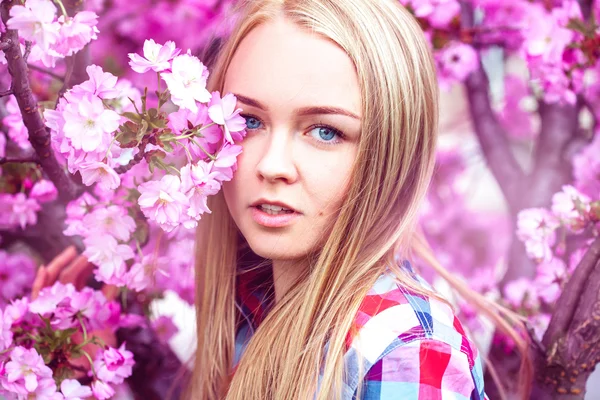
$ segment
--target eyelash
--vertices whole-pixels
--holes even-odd
[[[309,132],[317,128],[324,128],[332,130],[338,138],[337,140],[333,141],[326,141],[315,139],[316,142],[325,146],[330,146],[338,144],[345,140],[346,138],[345,134],[339,130],[329,125],[321,123],[309,126]],[[239,115],[246,119],[253,118],[263,123],[259,118],[253,115],[249,114],[241,114]],[[253,129],[247,128],[248,131]]]

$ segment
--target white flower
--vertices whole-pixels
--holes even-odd
[[[163,71],[169,69],[171,66],[170,61],[179,54],[180,50],[175,47],[175,43],[172,41],[167,41],[164,46],[157,44],[153,39],[149,39],[144,42],[143,50],[144,58],[135,53],[128,54],[130,61],[130,65],[133,70],[138,73],[144,73],[151,69],[157,72]]]
[[[199,59],[189,54],[184,54],[174,58],[172,62],[172,73],[164,73],[160,76],[164,79],[171,94],[171,99],[174,104],[194,112],[199,111],[196,102],[207,103],[211,98],[211,94],[206,88],[206,84],[208,76],[208,69],[201,63]]]
[[[87,93],[78,102],[67,104],[64,111],[63,115],[65,122],[63,129],[65,136],[70,139],[74,149],[92,152],[105,150],[110,142],[111,133],[115,131],[119,126],[121,116],[112,110],[105,109],[101,99],[91,94]]]
[[[60,25],[54,21],[56,12],[56,8],[50,0],[27,0],[24,6],[18,5],[13,6],[10,10],[10,18],[7,22],[8,29],[15,29],[19,31],[20,36],[26,40],[33,41],[44,50],[48,50],[50,46],[57,41]]]

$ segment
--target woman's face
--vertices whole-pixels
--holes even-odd
[[[243,151],[238,160],[238,169],[231,181],[226,183],[223,188],[226,201],[233,219],[255,253],[262,257],[274,260],[291,260],[300,259],[322,244],[337,216],[348,186],[351,171],[357,152],[360,133],[361,103],[357,77],[352,62],[342,49],[332,42],[309,32],[283,19],[278,19],[254,28],[241,43],[233,58],[226,75],[224,93],[234,92],[247,123],[247,137],[242,141]],[[293,211],[264,210],[270,205],[280,205]]]

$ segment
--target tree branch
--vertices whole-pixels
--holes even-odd
[[[52,149],[50,135],[38,111],[37,103],[33,97],[28,78],[26,63],[22,56],[17,31],[8,29],[0,36],[1,42],[10,44],[5,50],[9,72],[12,78],[12,88],[23,118],[23,122],[28,131],[29,139],[39,158],[40,164],[50,180],[54,183],[59,193],[61,200],[68,201],[75,199],[78,195],[79,189],[66,173],[56,158]],[[1,18],[5,25],[9,17],[9,8],[13,1],[5,0],[0,4]]]
[[[506,132],[500,124],[491,106],[489,92],[489,83],[487,77],[481,65],[466,79],[465,83],[469,105],[469,110],[474,124],[475,132],[488,165],[510,205],[516,204],[513,200],[518,199],[521,194],[521,185],[525,175],[517,162],[510,148]],[[473,28],[473,11],[470,3],[462,2],[461,7],[461,22],[464,28]]]
[[[0,92],[0,98],[8,96],[14,94],[14,93],[12,89],[8,89],[8,90]]]
[[[596,265],[600,259],[600,237],[597,237],[578,265],[565,287],[559,300],[556,302],[555,309],[548,327],[543,337],[542,344],[547,348],[562,334],[566,332],[574,317],[575,311],[580,301],[584,288],[589,282],[589,278]],[[599,284],[596,288],[600,287]]]
[[[554,312],[542,342],[544,350],[536,352],[536,377],[532,398],[539,399],[583,400],[587,381],[600,360],[600,281],[600,238],[597,238],[587,252],[564,289],[554,308]]]
[[[28,68],[45,74],[55,79],[60,81],[64,81],[64,77],[57,74],[52,71],[46,69],[35,65],[33,64],[27,64]]]
[[[14,158],[0,157],[0,165],[8,163],[33,163],[40,164],[39,158],[38,160],[37,157],[18,158]]]
[[[542,207],[549,206],[552,195],[561,190],[562,186],[572,180],[572,167],[571,160],[565,156],[571,142],[578,138],[578,108],[574,105],[549,104],[541,103],[539,113],[541,121],[541,130],[535,148],[535,157],[533,170],[528,179],[528,193],[525,202],[520,205],[524,207]]]

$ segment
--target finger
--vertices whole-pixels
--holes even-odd
[[[107,300],[111,301],[115,299],[117,297],[118,293],[118,287],[114,285],[109,285],[105,284],[102,288],[102,292],[105,296]]]
[[[73,283],[77,290],[81,290],[85,285],[87,280],[93,271],[94,265],[88,261],[87,257],[81,255],[59,274],[59,279],[61,283]]]
[[[45,288],[45,284],[47,277],[47,272],[46,267],[42,265],[38,269],[35,279],[32,285],[31,298],[33,300],[35,300],[38,296],[40,291],[44,286]]]
[[[49,285],[53,285],[61,271],[69,265],[74,259],[77,255],[77,249],[73,246],[69,246],[64,250],[50,262],[47,267],[48,277],[47,281]]]

